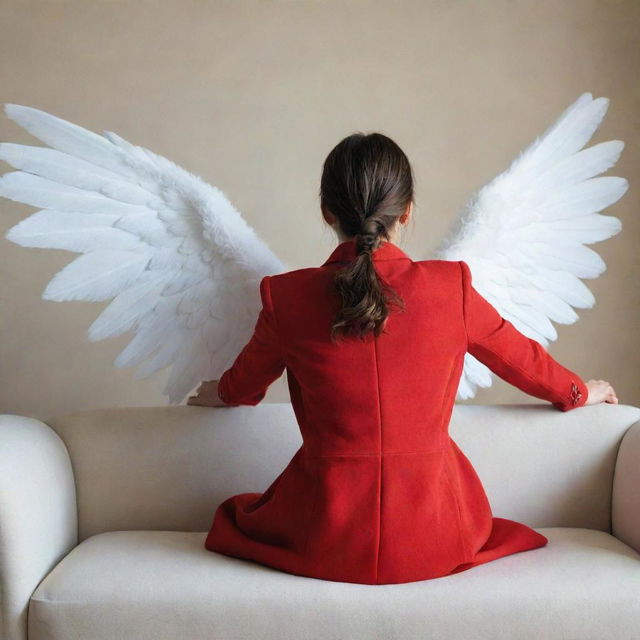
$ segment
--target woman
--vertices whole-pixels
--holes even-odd
[[[524,524],[492,516],[487,496],[472,465],[447,432],[466,351],[508,382],[564,411],[599,402],[618,402],[611,385],[599,379],[585,383],[577,374],[556,362],[539,343],[523,335],[475,290],[465,261],[412,260],[394,242],[400,225],[406,225],[412,213],[414,194],[412,168],[403,152],[388,136],[352,134],[333,149],[324,163],[320,192],[322,216],[335,230],[340,242],[322,265],[264,277],[260,283],[262,306],[252,338],[218,381],[204,382],[187,403],[209,406],[255,405],[262,400],[269,385],[286,370],[291,400],[304,443],[264,493],[245,493],[229,497],[218,506],[204,546],[209,550],[258,562],[294,574],[329,580],[368,584],[402,583],[445,576],[511,554],[544,546],[547,538]]]

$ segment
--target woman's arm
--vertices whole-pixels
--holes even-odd
[[[217,402],[213,402],[205,397],[202,403],[197,398],[187,404],[203,404],[207,406],[221,406],[256,405],[263,399],[270,384],[282,375],[285,368],[285,364],[271,299],[270,280],[271,276],[264,276],[260,283],[260,293],[262,305],[251,339],[240,352],[231,366],[223,373],[215,386],[202,386],[204,394],[212,395],[214,388]]]
[[[585,383],[578,374],[564,367],[553,358],[539,342],[526,336],[517,330],[513,324],[501,316],[495,308],[473,288],[470,269],[464,261],[459,261],[462,274],[463,312],[468,341],[468,351],[500,377],[528,394],[550,402],[562,412],[582,406],[586,403],[589,391]]]

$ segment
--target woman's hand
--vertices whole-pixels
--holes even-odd
[[[189,396],[187,403],[189,405],[193,405],[211,407],[215,407],[228,406],[218,397],[218,380],[203,381],[198,388],[195,396]]]
[[[614,390],[611,384],[604,380],[598,380],[590,379],[586,384],[588,391],[588,398],[584,405],[591,405],[604,402],[618,404],[618,399]]]

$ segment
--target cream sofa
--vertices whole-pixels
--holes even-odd
[[[153,640],[464,639],[638,640],[640,630],[640,408],[627,405],[590,405],[564,413],[544,403],[493,406],[456,405],[449,432],[473,463],[486,488],[495,515],[525,522],[550,538],[546,547],[508,556],[461,573],[432,580],[396,585],[357,585],[296,576],[247,561],[207,551],[202,545],[217,505],[228,496],[245,491],[264,491],[302,442],[290,403],[206,409],[190,406],[103,409],[73,413],[44,422],[11,414],[0,416],[0,553],[1,637],[5,640]]]

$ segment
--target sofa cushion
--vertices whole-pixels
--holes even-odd
[[[248,561],[208,551],[203,546],[206,533],[159,531],[122,531],[101,533],[84,540],[45,577],[31,597],[28,620],[30,640],[72,640],[128,638],[162,640],[225,640],[325,638],[374,639],[455,639],[535,638],[636,639],[640,625],[640,554],[608,534],[597,530],[553,527],[535,529],[550,539],[545,547],[515,554],[443,578],[403,584],[367,585],[334,582],[292,575]]]

